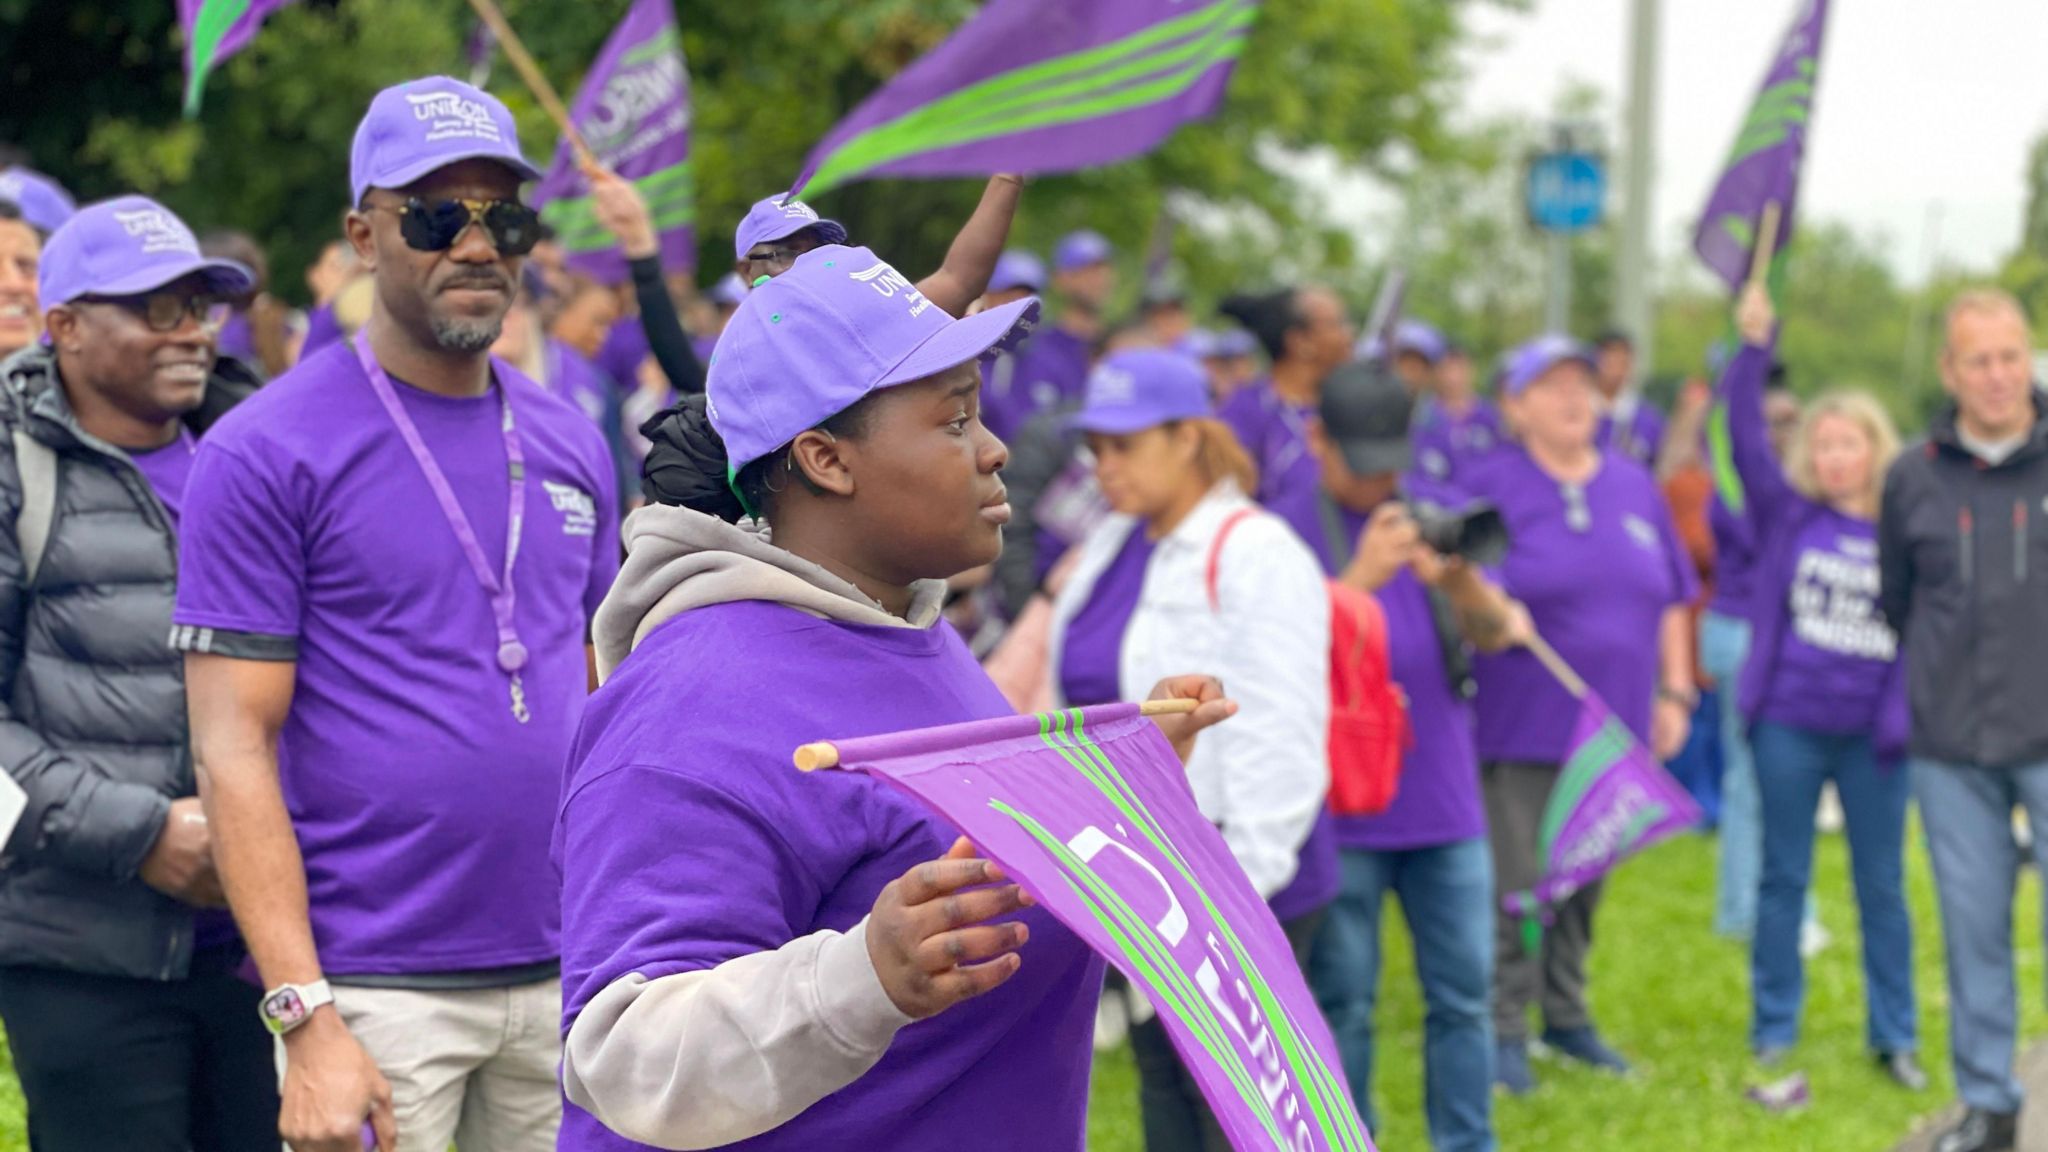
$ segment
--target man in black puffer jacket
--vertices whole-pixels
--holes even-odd
[[[0,852],[0,1011],[28,1105],[30,1138],[39,1152],[276,1149],[278,1104],[271,1045],[258,1016],[259,989],[235,976],[244,954],[215,877],[187,739],[182,656],[169,647],[176,572],[176,523],[195,438],[257,383],[239,362],[215,358],[216,304],[249,283],[240,265],[203,259],[182,221],[152,202],[130,196],[85,209],[49,239],[38,279],[50,337],[0,364],[0,662],[0,762],[27,794],[27,808]]]
[[[1949,312],[1941,375],[1953,402],[1931,422],[1928,442],[1901,453],[1887,476],[1878,528],[1882,610],[1902,640],[1911,706],[1911,771],[1940,901],[1951,1007],[1952,1060],[1966,1115],[1934,1143],[1935,1152],[2007,1152],[2014,1147],[2023,1091],[2013,1072],[2016,1026],[2012,908],[2020,856],[2010,828],[2013,810],[2023,806],[2031,821],[2035,862],[2048,870],[2048,581],[2048,408],[2031,381],[2031,340],[2022,308],[2004,293],[1972,292],[1959,297]]]

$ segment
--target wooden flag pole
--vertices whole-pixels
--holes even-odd
[[[521,78],[571,145],[577,157],[578,165],[587,171],[596,166],[594,157],[572,120],[569,111],[554,88],[547,80],[501,11],[493,0],[469,0],[470,6],[491,30]]]
[[[1749,279],[1751,283],[1759,284],[1764,282],[1775,254],[1782,223],[1782,205],[1775,200],[1766,203],[1761,217],[1757,244],[1753,251]]]
[[[797,769],[806,772],[840,767],[840,756],[838,748],[830,742],[816,742],[801,746],[795,751],[794,760]],[[1197,709],[1198,701],[1185,698],[1145,701],[1140,706],[1140,715],[1148,717],[1191,713]]]
[[[1575,698],[1582,699],[1588,694],[1588,686],[1583,680],[1543,638],[1532,630],[1526,646],[1551,675]]]

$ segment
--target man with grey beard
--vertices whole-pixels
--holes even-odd
[[[267,990],[261,1009],[284,1057],[281,1133],[297,1152],[359,1152],[367,1122],[383,1151],[547,1152],[559,1127],[557,898],[549,846],[561,775],[587,691],[585,627],[617,569],[616,480],[603,438],[583,414],[490,355],[539,225],[518,188],[537,173],[519,153],[513,118],[497,99],[455,80],[429,77],[377,95],[354,138],[348,239],[374,283],[373,313],[358,336],[309,357],[223,421],[199,452],[191,479],[172,644],[184,652],[193,742],[220,877]]]

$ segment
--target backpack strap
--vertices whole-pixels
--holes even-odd
[[[28,432],[25,425],[17,424],[12,431],[12,440],[21,487],[21,505],[17,520],[16,531],[26,585],[33,585],[44,555],[54,519],[56,499],[57,459],[55,452]]]
[[[1259,508],[1244,508],[1230,514],[1223,522],[1212,540],[1205,566],[1205,588],[1212,613],[1220,611],[1219,582],[1220,572],[1220,559],[1223,547],[1230,535],[1239,524],[1259,514]]]

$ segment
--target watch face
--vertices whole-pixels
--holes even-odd
[[[263,1012],[266,1018],[279,1027],[288,1027],[304,1019],[309,1013],[296,988],[285,987],[267,996],[263,1004]]]

